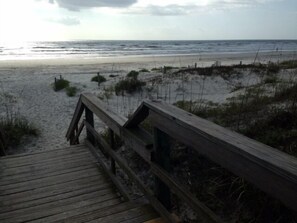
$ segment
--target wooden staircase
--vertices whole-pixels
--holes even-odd
[[[96,159],[85,145],[79,145],[66,148],[34,153],[8,156],[0,158],[0,222],[6,223],[27,222],[144,222],[157,218],[158,214],[153,209],[150,205],[143,201],[124,201],[109,178],[98,164]]]
[[[71,145],[67,148],[28,154],[17,155],[0,158],[0,222],[152,222],[180,222],[172,210],[172,195],[189,206],[196,214],[198,222],[218,223],[223,221],[191,192],[184,184],[172,177],[170,155],[172,148],[172,139],[183,144],[192,150],[206,157],[222,167],[245,180],[272,197],[280,201],[292,211],[297,211],[297,162],[296,158],[203,119],[160,101],[144,101],[129,119],[115,113],[94,95],[90,94],[81,94],[66,136]],[[116,136],[128,147],[132,149],[149,168],[154,180],[152,187],[146,185],[129,164],[121,154],[117,153]],[[119,170],[126,175],[129,179],[143,193],[145,200],[134,200],[121,182]],[[94,116],[98,117],[106,126],[108,130],[108,136],[104,137],[97,131]],[[85,127],[87,137],[84,144],[80,144],[80,134]],[[152,126],[150,132],[142,127],[143,120],[148,120]]]

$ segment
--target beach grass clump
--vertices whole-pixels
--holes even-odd
[[[287,61],[283,61],[279,63],[280,67],[284,69],[292,69],[297,68],[297,60],[285,60]]]
[[[162,71],[162,67],[157,67],[159,68],[156,67],[154,68],[152,68],[151,71],[160,72]]]
[[[138,72],[134,70],[130,71],[126,76],[127,78],[131,78],[136,79],[138,78],[139,72]]]
[[[138,80],[138,78],[139,72],[132,70],[127,74],[125,79],[124,80],[120,80],[114,87],[114,90],[116,94],[117,95],[121,94],[124,95],[124,92],[131,93],[138,92],[136,91],[141,91],[143,86],[147,85],[146,84],[145,82]]]
[[[263,82],[265,83],[263,84],[275,84],[279,82],[279,78],[277,76],[273,75],[266,77]]]
[[[94,82],[98,82],[99,84],[105,82],[106,80],[107,79],[103,76],[99,74],[95,75],[97,76],[92,77],[91,81]]]
[[[279,73],[280,69],[280,66],[278,64],[270,62],[269,64],[268,62],[267,69],[267,73],[270,74],[275,74]]]
[[[38,136],[39,134],[39,130],[31,123],[25,118],[18,115],[11,115],[13,116],[2,118],[0,120],[0,129],[4,132],[5,136],[5,140],[8,147],[10,146],[12,147],[16,146],[20,144],[23,137],[27,135],[28,136]]]
[[[127,78],[125,79],[120,81],[116,84],[114,88],[116,95],[119,95],[121,93],[123,96],[124,92],[131,93],[133,93],[142,90],[142,87],[146,85],[146,83],[137,79],[131,78]]]
[[[70,82],[67,80],[61,78],[61,79],[56,80],[54,84],[54,86],[53,86],[55,91],[59,91],[66,88],[67,87],[68,87]]]
[[[66,92],[67,96],[72,97],[76,95],[78,89],[76,87],[72,86],[69,86],[65,88],[66,90]]]
[[[139,72],[143,72],[143,73],[147,72],[151,72],[147,69],[145,68],[143,68],[139,70]]]

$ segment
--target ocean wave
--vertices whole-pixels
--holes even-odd
[[[182,55],[206,53],[206,54],[221,53],[227,53],[258,52],[256,51],[264,52],[297,51],[297,40],[248,40],[222,40],[220,41],[86,41],[52,42],[34,42],[30,44],[19,47],[7,46],[0,46],[1,57],[5,55],[9,55],[32,58],[30,57],[54,58],[82,56],[89,57],[104,57],[152,55]]]

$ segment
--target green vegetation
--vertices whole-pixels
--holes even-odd
[[[66,86],[66,94],[70,97],[71,97],[75,96],[77,92],[77,88],[76,87],[72,87],[68,86],[67,88]]]
[[[138,78],[139,72],[138,72],[134,70],[130,71],[126,76],[126,77],[136,79]]]
[[[275,74],[279,72],[280,70],[280,66],[278,64],[274,63],[269,63],[267,66],[267,73],[269,74],[270,73]]]
[[[281,68],[286,69],[292,69],[297,68],[297,60],[289,60],[285,61],[280,62],[280,64],[279,64]]]
[[[115,86],[115,91],[116,95],[119,95],[121,92],[122,96],[126,90],[127,93],[132,93],[134,92],[139,91],[143,88],[142,87],[146,85],[146,83],[141,81],[137,79],[129,78],[130,79],[125,79],[118,82]]]
[[[103,89],[103,92],[99,93],[98,98],[102,100],[107,99],[105,100],[109,100],[113,94],[114,90],[114,87],[113,86],[109,86],[109,87]]]
[[[187,101],[180,101],[176,103],[177,106],[183,109],[193,113],[203,118],[206,118],[222,126],[232,129],[259,141],[297,157],[297,83],[289,84],[282,83],[275,86],[276,89],[274,94],[266,94],[264,89],[259,85],[245,89],[244,93],[232,98],[229,98],[227,102],[222,104],[216,104],[208,102],[199,103]],[[263,83],[275,83],[275,79],[267,81],[267,80]]]
[[[158,67],[160,68],[152,68],[151,71],[161,72],[162,70],[162,68]]]
[[[143,68],[138,71],[140,72],[151,72],[147,69]]]
[[[91,81],[94,82],[98,82],[99,84],[105,82],[106,80],[107,79],[103,76],[99,74],[97,75],[93,77],[92,77]]]
[[[142,87],[146,85],[146,83],[139,80],[138,79],[139,72],[135,71],[130,71],[127,75],[125,79],[120,81],[116,84],[114,88],[116,95],[122,94],[123,96],[124,92],[131,93],[142,90]]]
[[[37,128],[32,125],[27,119],[23,117],[17,112],[18,110],[15,106],[17,102],[17,96],[16,98],[13,94],[7,93],[0,93],[0,102],[1,100],[0,109],[6,112],[4,113],[6,114],[1,114],[0,119],[0,128],[1,132],[5,135],[3,137],[5,141],[6,147],[12,147],[12,148],[20,144],[23,137],[27,135],[29,135],[38,136],[39,132]]]
[[[269,76],[264,79],[264,83],[267,84],[276,84],[279,80],[277,76],[273,75],[271,76]]]
[[[61,79],[56,80],[54,84],[54,86],[53,86],[55,91],[59,91],[69,86],[69,81],[61,78]]]
[[[22,138],[27,135],[38,136],[39,132],[36,127],[33,126],[28,120],[23,117],[20,117],[16,115],[14,115],[10,117],[1,118],[0,121],[0,129],[2,129],[5,134],[5,140],[7,144],[8,148],[10,146],[16,146],[20,144]]]

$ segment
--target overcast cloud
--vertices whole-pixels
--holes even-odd
[[[97,7],[117,7],[115,8],[123,7],[127,7],[137,2],[137,0],[49,0],[49,3],[53,4],[56,3],[61,7],[73,11],[79,11],[82,9]]]
[[[62,17],[64,18],[48,19],[47,20],[47,21],[55,23],[57,23],[68,26],[72,26],[79,25],[80,23],[80,22],[77,18],[71,17]]]
[[[173,1],[176,3],[181,3],[179,4],[172,4],[164,5],[167,1],[162,2],[162,5],[157,4],[155,1],[151,1],[155,4],[141,4],[144,6],[138,6],[138,3],[134,6],[129,7],[123,10],[122,13],[127,14],[149,15],[160,16],[179,16],[192,14],[200,12],[207,12],[213,10],[224,10],[236,8],[252,7],[269,2],[276,1],[283,1],[281,0],[209,0],[202,3],[197,1]],[[139,0],[140,3],[144,3],[149,1],[143,0]]]

